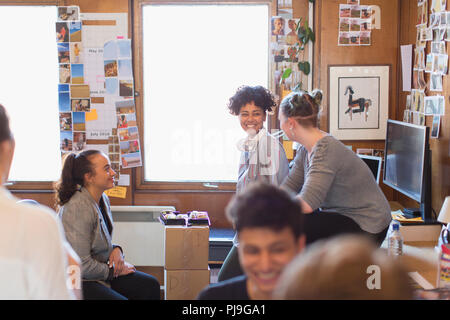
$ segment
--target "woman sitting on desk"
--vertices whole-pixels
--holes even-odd
[[[282,188],[295,193],[302,207],[302,212],[311,214],[306,216],[306,242],[310,243],[320,238],[325,238],[340,233],[362,233],[370,236],[376,243],[381,244],[385,237],[391,220],[391,213],[389,204],[376,182],[369,168],[357,155],[338,140],[318,128],[318,121],[319,111],[322,95],[321,91],[315,90],[310,94],[304,91],[290,93],[280,104],[279,117],[281,127],[290,140],[298,142],[302,145],[297,151],[294,165],[289,174],[288,178],[282,183]]]
[[[264,123],[267,117],[267,113],[272,111],[276,104],[270,91],[261,86],[242,86],[237,91],[234,96],[230,98],[228,106],[231,114],[238,116],[242,129],[249,135],[239,146],[242,152],[239,166],[238,177],[236,188],[236,193],[241,193],[250,182],[255,181],[261,181],[276,185],[280,185],[286,177],[289,171],[288,163],[283,146],[279,143],[278,139],[269,134],[264,127]],[[218,276],[218,280],[222,281],[241,274],[236,247],[234,245],[226,258]]]
[[[59,212],[65,231],[67,239],[82,260],[83,295],[85,299],[159,299],[160,295],[160,287],[158,281],[153,277],[144,273],[137,271],[134,266],[124,261],[122,249],[111,242],[113,228],[113,224],[109,200],[104,191],[113,187],[115,173],[112,169],[108,157],[99,151],[95,150],[86,150],[77,155],[73,153],[68,154],[64,161],[61,178],[56,187],[56,201],[61,207]]]

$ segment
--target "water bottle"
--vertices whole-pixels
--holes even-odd
[[[403,239],[399,230],[399,224],[396,223],[392,225],[392,230],[389,236],[388,241],[388,254],[391,256],[398,256],[402,255],[403,241]]]

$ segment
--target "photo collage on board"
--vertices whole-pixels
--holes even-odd
[[[338,46],[367,46],[371,45],[372,14],[371,6],[365,5],[360,5],[359,0],[347,0],[347,4],[339,4],[339,21],[338,42]]]
[[[84,149],[86,145],[86,112],[90,112],[91,104],[89,87],[84,84],[84,70],[82,60],[82,39],[80,11],[78,6],[57,7],[56,38],[58,55],[59,71],[58,98],[60,131],[60,144],[62,153],[73,151],[80,151]]]
[[[105,43],[103,52],[106,93],[115,104],[116,108],[118,144],[113,146],[114,153],[110,154],[112,162],[120,162],[122,168],[128,168],[142,166],[141,151],[134,99],[134,88],[132,68],[131,40],[127,39],[119,39]]]
[[[445,114],[445,99],[441,94],[426,96],[426,90],[430,93],[442,92],[442,87],[443,77],[448,74],[448,58],[446,46],[446,42],[450,41],[450,12],[445,11],[446,5],[446,0],[432,0],[429,8],[427,0],[418,0],[417,3],[418,8],[417,12],[416,35],[416,41],[413,58],[413,88],[410,95],[406,96],[406,107],[403,116],[403,121],[420,125],[425,125],[425,116],[433,116],[432,138],[438,138],[440,121],[440,117]],[[426,53],[427,43],[430,42],[429,53]]]
[[[131,40],[118,35],[113,37],[110,41],[104,40],[97,48],[90,45],[83,45],[84,35],[95,36],[82,28],[82,16],[78,6],[57,7],[56,38],[58,51],[59,77],[58,91],[61,150],[63,154],[67,152],[78,152],[89,149],[95,149],[103,152],[109,156],[112,168],[117,174],[118,181],[121,168],[130,168],[142,165],[141,152],[134,100],[134,85],[133,76]]]
[[[301,82],[301,72],[298,67],[300,50],[299,49],[300,45],[297,33],[297,27],[299,23],[304,23],[297,19],[291,19],[280,16],[275,16],[271,18],[271,41],[270,46],[271,50],[271,62],[273,79],[272,90],[281,99],[291,91]],[[282,76],[287,70],[291,70],[290,75],[282,79]],[[302,54],[303,57],[304,50]]]

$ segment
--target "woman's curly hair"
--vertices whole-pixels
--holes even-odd
[[[235,115],[239,115],[241,108],[247,104],[253,102],[257,106],[261,108],[265,112],[271,112],[276,105],[275,99],[268,89],[261,86],[242,86],[237,89],[235,94],[230,98],[227,106],[231,114]]]

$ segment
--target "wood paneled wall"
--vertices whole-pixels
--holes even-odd
[[[424,94],[429,95],[444,95],[446,104],[445,111],[445,116],[441,116],[440,134],[438,139],[430,139],[430,147],[432,151],[432,206],[438,215],[445,197],[450,195],[450,98],[450,80],[448,75],[443,77],[443,92],[430,92],[428,84]],[[413,0],[400,0],[401,12],[399,23],[400,29],[400,45],[415,44],[416,39],[417,1]],[[401,82],[402,80],[400,76],[399,81],[399,98],[397,112],[397,120],[402,120],[404,109],[405,111],[406,97],[410,92],[403,92]],[[397,194],[397,200],[406,206],[418,206],[415,202],[399,194]],[[431,128],[432,122],[432,116],[426,116],[426,125]],[[427,42],[426,53],[430,53],[430,42]],[[424,77],[429,84],[430,75],[426,73]],[[447,41],[447,54],[449,54],[450,43]],[[432,0],[428,0],[428,5],[431,9]],[[450,6],[447,0],[447,10],[450,10]],[[401,74],[400,67],[398,73]]]
[[[398,113],[397,109],[398,69],[399,49],[398,45],[399,37],[399,0],[361,0],[360,5],[378,5],[381,9],[381,29],[372,30],[371,46],[338,46],[339,5],[347,2],[343,0],[318,0],[315,6],[315,24],[316,40],[314,56],[314,87],[322,90],[324,94],[322,108],[323,106],[322,116],[320,120],[321,130],[328,131],[328,101],[335,98],[328,95],[328,65],[390,65],[389,108],[389,118],[395,119]],[[347,145],[351,145],[354,152],[358,148],[367,148],[384,149],[384,140],[371,140],[367,141],[355,140],[353,141],[342,141]],[[393,200],[393,190],[381,182],[379,183],[388,200]]]

